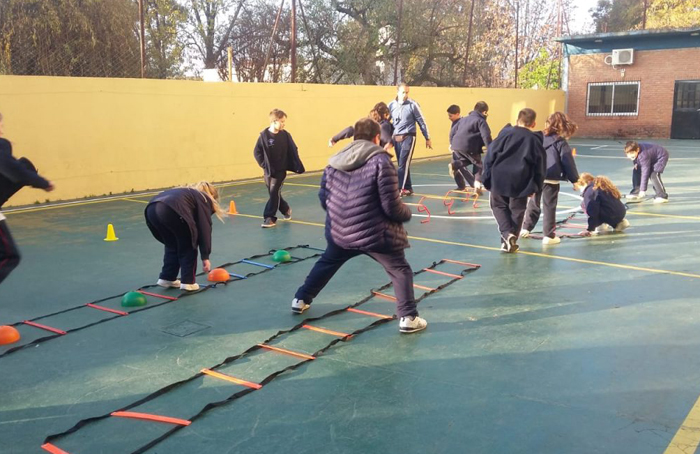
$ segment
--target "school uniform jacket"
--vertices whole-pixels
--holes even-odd
[[[199,247],[202,260],[209,259],[211,252],[212,221],[211,217],[214,212],[213,204],[210,198],[199,190],[191,188],[174,188],[163,192],[151,199],[148,205],[155,203],[163,203],[173,210],[188,225],[191,235],[193,249]],[[150,224],[146,218],[147,225],[156,239],[161,242],[164,243],[157,230]]]
[[[558,135],[554,134],[549,136],[544,136],[544,140],[543,144],[546,152],[546,180],[554,180],[569,181],[574,184],[579,178],[579,175],[572,151],[567,141]]]
[[[463,155],[480,155],[482,151],[482,147],[490,145],[492,141],[491,132],[484,115],[477,111],[471,111],[468,116],[460,118],[452,128],[450,134],[450,142],[452,150]]]
[[[482,175],[482,182],[487,189],[500,196],[518,198],[527,197],[542,190],[545,177],[545,153],[541,136],[523,127],[515,127],[507,126],[499,134],[496,140],[489,147],[484,160],[484,167]]]
[[[267,175],[278,175],[290,171],[299,174],[306,172],[304,166],[299,156],[298,149],[291,135],[287,131],[283,130],[278,133],[280,139],[286,135],[288,141],[287,154],[287,160],[285,168],[271,168],[271,164],[272,160],[270,158],[271,148],[265,137],[265,133],[267,128],[260,133],[254,149],[254,156],[259,166],[262,167]]]
[[[22,158],[18,160],[13,157],[11,144],[7,139],[0,138],[0,209],[7,200],[24,186],[31,186],[36,188],[45,189],[49,186],[49,182],[37,173],[35,168],[28,159]]]
[[[614,228],[618,224],[625,218],[626,212],[625,205],[611,194],[605,191],[594,189],[592,182],[584,189],[582,206],[588,217],[588,230],[592,231],[597,227],[604,223],[609,225]]]
[[[668,151],[663,147],[657,144],[642,142],[639,143],[640,150],[638,155],[634,162],[641,170],[641,180],[640,191],[646,191],[648,186],[648,181],[652,171],[658,173],[662,173],[664,170],[668,161],[669,155]]]
[[[370,141],[356,140],[329,159],[329,164],[324,171],[319,196],[322,208],[326,211],[325,235],[327,240],[345,249],[387,253],[399,251],[409,247],[407,234],[402,224],[411,219],[411,209],[401,201],[398,183],[398,174],[391,160],[391,155]]]

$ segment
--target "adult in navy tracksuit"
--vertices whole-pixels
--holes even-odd
[[[423,118],[421,110],[418,104],[413,100],[408,98],[409,92],[409,87],[403,83],[398,85],[397,90],[397,96],[388,106],[394,127],[393,140],[398,163],[398,170],[399,182],[402,196],[407,195],[412,195],[413,191],[410,173],[410,165],[415,147],[416,133],[416,123],[418,124],[423,135],[426,141],[426,147],[432,150],[432,145],[427,126]]]
[[[480,101],[475,105],[474,109],[468,116],[460,118],[450,131],[450,146],[453,156],[453,160],[451,164],[455,181],[460,189],[466,188],[465,182],[475,189],[481,189],[481,178],[483,166],[482,161],[482,148],[489,145],[492,141],[491,132],[487,123],[488,109],[487,103]],[[472,172],[469,171],[468,165],[472,165]]]
[[[325,236],[328,244],[326,249],[296,293],[292,303],[292,312],[299,314],[307,310],[313,300],[346,261],[361,254],[367,255],[382,265],[392,281],[396,297],[400,331],[406,333],[422,330],[428,325],[418,314],[413,289],[413,273],[403,251],[409,244],[403,224],[411,219],[411,211],[400,199],[397,173],[390,156],[379,144],[380,126],[374,121],[365,117],[354,125],[354,141],[330,159],[322,177],[319,197],[322,207],[326,212]]]
[[[542,191],[529,199],[522,229],[521,236],[527,236],[537,224],[541,213],[543,213],[543,244],[555,244],[561,241],[555,234],[556,209],[560,187],[560,182],[567,180],[574,184],[580,179],[572,151],[567,141],[577,130],[577,125],[570,120],[567,115],[561,112],[554,112],[546,121],[544,132],[544,146],[546,154],[546,175]]]
[[[534,110],[526,108],[519,112],[516,127],[506,126],[490,146],[484,159],[483,184],[490,192],[490,205],[501,235],[501,250],[505,252],[514,252],[518,250],[517,239],[522,225],[528,197],[542,191],[545,174],[545,154],[541,135],[530,130],[536,126],[536,114]]]
[[[52,191],[54,187],[51,183],[39,175],[31,162],[25,158],[15,159],[12,154],[12,146],[10,142],[2,137],[4,128],[2,116],[0,113],[0,209],[7,200],[24,186],[30,186],[48,191]],[[0,283],[5,280],[8,276],[19,264],[21,256],[7,225],[5,217],[0,210]]]
[[[270,126],[261,132],[254,148],[254,156],[258,164],[264,171],[264,178],[269,194],[269,198],[264,209],[263,216],[264,220],[261,227],[266,228],[275,227],[277,219],[277,211],[281,212],[286,220],[291,219],[292,210],[288,203],[282,198],[281,190],[288,170],[297,173],[303,173],[305,169],[299,157],[298,149],[291,135],[285,129],[287,115],[279,109],[275,109],[270,112]]]
[[[198,290],[199,286],[195,281],[197,265],[198,247],[200,252],[204,271],[208,273],[211,269],[209,258],[211,253],[212,222],[210,217],[214,214],[223,220],[223,214],[218,202],[218,189],[206,182],[201,182],[191,187],[177,188],[164,191],[151,199],[145,210],[146,223],[154,237],[165,246],[163,265],[157,284],[165,288],[173,287],[188,291]],[[180,271],[181,280],[176,279]]]
[[[655,193],[654,203],[663,203],[668,202],[668,195],[661,178],[661,175],[664,171],[669,158],[669,153],[665,148],[657,144],[642,142],[628,141],[625,146],[625,155],[634,162],[633,177],[633,188],[628,199],[643,199],[646,195],[649,180],[651,180]]]
[[[588,236],[604,223],[612,227],[619,233],[629,226],[629,222],[625,219],[626,211],[626,207],[620,200],[621,193],[608,178],[600,176],[592,180],[592,175],[583,173],[580,182],[586,184],[582,192],[583,200],[581,205],[588,217],[588,223],[587,230],[581,233]]]

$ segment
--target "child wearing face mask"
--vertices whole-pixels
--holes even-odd
[[[588,236],[606,231],[608,226],[614,227],[614,232],[621,232],[631,225],[625,218],[626,212],[626,207],[620,200],[621,196],[620,192],[610,179],[604,176],[595,177],[589,173],[581,173],[578,181],[576,182],[575,187],[582,192],[583,200],[581,205],[588,217],[588,228],[580,233],[583,236]]]

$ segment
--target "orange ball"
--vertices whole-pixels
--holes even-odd
[[[20,339],[20,335],[17,329],[11,326],[0,326],[0,345],[4,345],[9,344],[16,342]]]
[[[230,279],[230,275],[225,269],[221,268],[217,268],[210,271],[208,275],[208,280],[211,282],[226,282]]]

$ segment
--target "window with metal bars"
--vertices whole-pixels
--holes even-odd
[[[586,116],[634,116],[638,115],[640,84],[639,80],[631,82],[614,82],[592,83],[588,83],[587,106]]]

